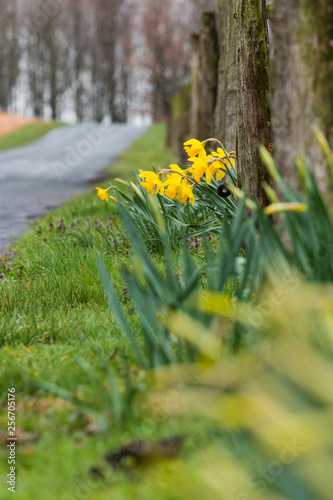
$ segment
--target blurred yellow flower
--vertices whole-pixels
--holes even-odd
[[[299,213],[308,210],[308,206],[302,203],[296,202],[290,202],[282,203],[277,203],[271,204],[264,208],[264,213],[268,215],[271,215],[279,213],[288,212]]]
[[[228,167],[229,168],[235,169],[236,162],[235,159],[230,156],[232,153],[228,153],[229,159],[225,153],[222,148],[217,148],[217,150],[216,152],[212,152],[212,157],[214,157],[218,158],[224,162]],[[216,162],[219,163],[221,162]]]
[[[189,171],[192,175],[195,181],[199,183],[203,175],[205,174],[206,181],[209,185],[213,177],[218,181],[224,178],[227,172],[227,169],[224,162],[227,162],[229,167],[235,169],[235,161],[232,157],[228,160],[224,152],[221,148],[217,148],[217,152],[213,152],[212,154],[207,156],[205,151],[197,157],[190,157],[189,161],[193,163],[193,167],[190,168]],[[219,159],[217,161],[213,161],[215,158]]]
[[[164,193],[164,185],[159,176],[155,172],[149,171],[145,171],[140,174],[139,175],[140,178],[145,178],[145,181],[141,182],[140,185],[144,187],[147,191],[148,192],[152,194],[156,194],[160,193],[162,196]]]
[[[179,191],[177,193],[176,199],[183,203],[187,206],[187,204],[188,199],[193,206],[195,202],[193,191],[194,186],[186,179],[183,179],[181,183]]]
[[[168,188],[165,191],[165,196],[166,196],[170,199],[175,199],[177,194],[181,189],[183,178],[186,174],[178,165],[174,164],[172,164],[171,166],[170,164],[170,169],[175,171],[176,172],[170,175],[167,175],[166,181],[164,182],[164,186]]]
[[[210,158],[205,155],[205,157],[203,158],[195,157],[197,158],[189,158],[189,162],[190,160],[193,164],[193,167],[189,168],[189,172],[191,173],[195,181],[198,183],[201,181],[201,178],[205,173],[206,177],[206,181],[209,185],[211,181],[211,176],[210,167],[209,163],[206,161]]]
[[[177,172],[181,175],[180,176],[177,174],[172,174],[174,175],[178,175],[178,177],[183,176],[187,175],[185,174],[187,173],[176,164],[171,164],[169,167],[170,170]]]
[[[106,190],[98,187],[95,188],[98,190],[97,194],[102,201],[108,201],[108,196],[109,198],[108,192],[109,188],[107,189]]]
[[[218,181],[224,178],[226,174],[226,168],[223,163],[216,161],[212,163],[211,163],[209,167],[210,176],[212,177],[215,175],[216,180]]]
[[[184,148],[189,157],[192,158],[198,155],[199,158],[203,158],[206,157],[206,153],[204,147],[204,146],[199,140],[195,139],[190,139],[184,143]]]
[[[175,164],[170,165],[170,170],[176,171],[170,175],[168,175],[166,181],[164,182],[164,186],[167,187],[164,194],[170,199],[176,199],[182,203],[186,204],[189,199],[193,206],[195,200],[193,193],[193,187],[185,176],[188,173]]]
[[[168,176],[166,182],[165,180],[164,186],[168,186],[166,190],[165,191],[165,196],[166,196],[170,199],[175,199],[176,195],[179,190],[181,186],[182,181],[182,177],[181,176],[177,174],[173,174],[173,175]]]

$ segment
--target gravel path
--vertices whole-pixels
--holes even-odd
[[[79,125],[62,127],[54,130],[33,144],[0,153],[0,253],[4,251],[5,247],[28,227],[31,221],[41,217],[49,210],[57,207],[67,199],[87,189],[88,185],[93,179],[137,138],[146,130],[130,125],[119,125],[101,126],[94,124]]]

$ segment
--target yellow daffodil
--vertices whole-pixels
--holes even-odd
[[[189,157],[192,158],[198,156],[199,158],[203,158],[206,157],[206,153],[204,147],[204,146],[199,140],[195,139],[190,139],[184,143],[184,148]]]
[[[218,181],[224,178],[226,174],[226,169],[225,165],[222,162],[218,161],[214,161],[214,162],[210,164],[209,168],[210,176],[213,177],[215,176],[216,181]],[[214,157],[209,157],[209,159],[212,159]]]
[[[187,172],[183,170],[176,164],[171,164],[168,171],[173,171],[173,173],[168,175],[164,185],[168,189],[165,189],[165,196],[172,200],[176,199],[182,203],[187,204],[188,199],[193,205],[195,201],[193,191],[193,187],[190,183],[185,177]]]
[[[187,204],[188,199],[193,206],[195,202],[193,191],[194,186],[186,179],[183,179],[181,185],[180,189],[177,194],[177,200],[178,200],[186,205],[188,205]]]
[[[186,174],[187,173],[176,164],[171,164],[169,167],[170,170],[177,172],[180,174],[182,175],[180,176],[185,176]],[[181,177],[177,174],[174,174],[179,176],[177,177]]]
[[[168,186],[166,190],[165,191],[165,196],[173,200],[176,196],[181,187],[181,182],[182,178],[178,175],[176,179],[176,174],[172,179],[170,175],[170,178],[165,182],[165,186]]]
[[[211,181],[210,164],[206,161],[210,158],[205,155],[205,157],[203,158],[189,158],[189,162],[190,160],[193,164],[193,167],[189,168],[189,171],[192,175],[195,181],[198,183],[201,181],[201,178],[205,173],[206,177],[206,181],[209,185]]]
[[[229,158],[229,160],[222,148],[217,148],[217,150],[216,152],[212,152],[212,157],[215,157],[221,159],[219,160],[223,160],[228,167],[229,168],[235,169],[236,162],[234,158],[229,155],[236,154],[234,153],[230,153],[228,154]]]
[[[164,183],[164,187],[168,186],[166,190],[165,191],[165,195],[170,199],[175,199],[177,192],[181,189],[181,185],[183,178],[186,174],[186,172],[181,169],[178,165],[174,164],[173,164],[169,166],[169,169],[175,171],[175,172],[170,175],[168,175],[166,180]]]
[[[192,181],[199,183],[204,175],[206,183],[209,185],[214,177],[218,181],[224,178],[228,170],[226,164],[230,168],[235,169],[235,153],[229,153],[229,158],[222,148],[218,148],[217,151],[207,156],[205,149],[205,143],[209,141],[219,142],[213,138],[203,142],[196,139],[190,139],[184,143],[184,148],[188,155],[188,161],[192,163],[191,167],[185,170],[181,169],[177,164],[171,164],[168,169],[162,169],[158,174],[150,171],[141,172],[139,177],[144,180],[140,183],[150,194],[161,194],[172,200],[176,199],[182,203],[187,204],[188,200],[193,205],[195,201],[193,191],[195,185]],[[166,180],[162,183],[161,176],[166,174]]]
[[[140,174],[139,175],[140,178],[145,178],[145,181],[144,181],[140,183],[149,193],[154,194],[160,193],[162,196],[164,193],[164,185],[159,176],[155,172],[149,171],[145,171]]]
[[[105,189],[107,190],[97,187],[95,188],[98,190],[97,194],[102,201],[108,201],[108,196],[109,198],[108,191],[111,188]]]

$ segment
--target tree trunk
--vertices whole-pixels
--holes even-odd
[[[290,186],[297,189],[298,183],[293,164],[295,159],[300,153],[309,155],[314,172],[320,187],[324,190],[326,182],[326,171],[313,132],[313,127],[319,125],[329,136],[333,128],[333,45],[333,0],[280,0],[274,4],[272,19],[272,28],[274,44],[274,55],[272,65],[272,97],[274,141],[274,155],[281,174]]]
[[[224,145],[228,151],[236,150],[236,125],[237,121],[236,117],[237,97],[236,68],[236,47],[235,43],[236,29],[236,21],[234,17],[235,9],[235,0],[219,0],[219,54],[220,52],[219,65],[217,101],[215,116],[215,135]]]
[[[191,107],[190,134],[192,138],[198,138],[201,136],[200,129],[200,114],[201,92],[201,82],[200,59],[200,38],[198,34],[193,34],[191,41]]]
[[[19,25],[17,13],[17,5],[15,1],[9,2],[1,3],[0,30],[0,65],[1,69],[0,74],[0,108],[7,110],[11,106],[13,98],[13,91],[19,75],[20,50],[18,41]]]
[[[171,148],[172,146],[172,126],[173,128],[172,119],[172,106],[169,100],[166,113],[165,120],[166,131],[165,138],[165,144],[167,148]]]
[[[214,134],[214,114],[216,103],[217,88],[218,48],[218,44],[216,26],[216,19],[214,13],[206,13],[202,15],[203,23],[203,29],[200,36],[200,50],[202,78],[201,91],[201,123],[199,140],[204,140],[210,137]]]
[[[271,138],[271,116],[269,104],[269,50],[265,0],[236,0],[237,35],[236,39],[237,53],[237,63],[236,67],[237,81],[237,159],[238,181],[241,188],[247,187],[250,194],[254,194],[262,205],[266,203],[265,193],[262,187],[262,182],[269,180],[267,171],[260,159],[259,148],[260,143],[270,148]]]
[[[183,144],[185,141],[189,139],[190,123],[190,114],[191,112],[190,107],[191,103],[190,90],[190,85],[183,85],[181,91],[173,97],[172,102],[172,149],[176,156],[180,158],[182,162],[186,160],[186,155],[184,151]]]
[[[333,139],[333,0],[301,0],[302,11],[301,15],[304,22],[301,28],[302,55],[313,76],[314,106],[315,113],[318,118],[321,127],[328,139]]]

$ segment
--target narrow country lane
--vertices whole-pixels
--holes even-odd
[[[93,179],[137,138],[143,133],[146,129],[128,125],[113,124],[108,126],[92,124],[84,124],[72,126],[65,126],[54,130],[36,142],[24,147],[14,149],[0,153],[0,254],[11,241],[26,229],[31,221],[42,216],[49,210],[58,206],[67,199],[85,190]]]

